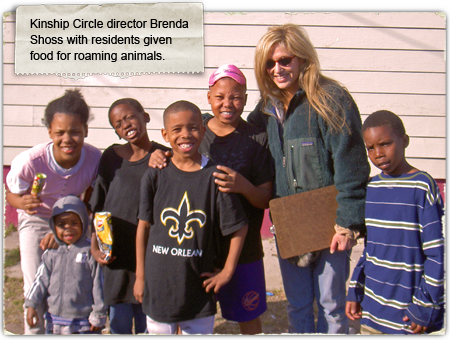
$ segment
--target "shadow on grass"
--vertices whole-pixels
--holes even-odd
[[[287,302],[284,296],[284,292],[280,292],[272,296],[267,296],[267,311],[261,315],[262,330],[264,334],[280,334],[287,333],[288,329],[288,322],[286,308]],[[214,330],[214,334],[240,334],[239,326],[237,322],[234,322],[223,319],[219,307],[216,316]]]

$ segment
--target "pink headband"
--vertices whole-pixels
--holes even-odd
[[[246,79],[244,75],[235,65],[228,64],[220,66],[217,70],[215,70],[209,79],[209,86],[212,86],[219,80],[226,77],[229,77],[233,79],[241,85],[246,85]]]

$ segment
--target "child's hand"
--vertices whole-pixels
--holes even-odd
[[[111,258],[107,261],[103,259],[106,257],[106,256],[107,255],[100,251],[100,249],[91,247],[91,253],[95,260],[101,265],[105,265],[109,264],[115,260],[116,258],[115,256],[111,256]]]
[[[56,249],[60,246],[59,245],[56,241],[53,233],[49,233],[51,234],[47,234],[41,241],[40,244],[40,248],[44,251],[47,249]]]
[[[212,272],[201,273],[200,277],[208,277],[208,279],[204,280],[203,284],[202,285],[205,289],[207,293],[211,292],[213,289],[214,293],[218,293],[221,287],[222,287],[229,282],[232,276],[230,274],[223,270],[218,270],[218,269],[211,273]]]
[[[93,332],[97,332],[103,328],[101,327],[96,327],[91,324],[90,331]]]
[[[37,213],[37,211],[33,209],[42,206],[42,202],[39,198],[34,196],[30,194],[25,194],[27,195],[22,195],[20,201],[20,208],[30,215],[33,215]]]
[[[413,334],[421,334],[427,330],[427,327],[416,324],[413,322],[412,321],[410,327],[413,332]],[[403,321],[406,322],[410,321],[408,317],[408,316],[405,315],[403,318]]]
[[[170,151],[163,152],[162,150],[158,149],[151,154],[148,165],[153,168],[159,168],[161,169],[167,166],[167,162],[170,157],[172,157],[172,152]]]
[[[35,327],[38,322],[39,324],[39,318],[37,312],[34,308],[30,307],[28,307],[27,310],[27,322],[30,327],[31,328]],[[34,318],[36,318],[36,322],[34,322]]]
[[[346,316],[351,320],[353,321],[356,319],[357,319],[361,318],[362,314],[361,308],[359,303],[358,302],[348,301],[346,303],[345,312]]]
[[[111,256],[111,258],[107,261],[103,260],[106,256],[99,248],[98,243],[95,232],[93,232],[91,238],[91,253],[95,260],[101,265],[105,265],[109,264],[114,261],[116,257],[115,256]]]
[[[229,193],[231,192],[236,193],[240,193],[242,186],[242,180],[243,176],[237,172],[230,168],[220,165],[216,167],[226,173],[220,173],[214,172],[213,174],[216,178],[215,183],[219,185],[219,190],[222,192]]]
[[[139,303],[142,303],[143,301],[144,286],[145,282],[144,279],[142,279],[136,278],[133,291],[134,296]]]

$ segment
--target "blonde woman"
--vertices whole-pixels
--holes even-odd
[[[317,52],[303,29],[293,24],[288,24],[270,28],[257,45],[255,59],[255,72],[262,99],[247,120],[265,129],[268,133],[270,149],[275,162],[276,172],[274,192],[275,197],[282,197],[331,185],[336,185],[338,206],[334,237],[328,249],[285,260],[278,256],[288,304],[289,332],[294,333],[348,333],[348,321],[345,314],[346,281],[349,274],[349,257],[352,247],[365,231],[364,218],[365,188],[369,175],[369,167],[361,133],[361,119],[357,106],[347,91],[336,81],[321,74]],[[315,298],[318,306],[318,320],[316,326],[314,321],[313,304]],[[316,229],[311,224],[311,234]]]

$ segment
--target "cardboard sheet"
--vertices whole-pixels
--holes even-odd
[[[275,229],[280,256],[284,259],[314,251],[328,248],[335,233],[334,229],[338,204],[336,200],[337,190],[334,185],[310,191],[271,200],[269,204],[272,219]]]

